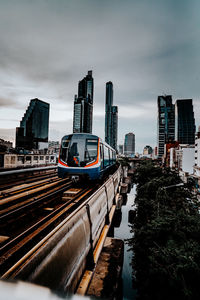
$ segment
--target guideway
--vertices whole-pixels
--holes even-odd
[[[75,291],[85,269],[90,271],[96,263],[102,249],[118,199],[118,188],[121,181],[121,166],[97,191],[87,198],[78,206],[75,199],[70,202],[70,206],[75,208],[66,217],[63,221],[54,227],[49,233],[39,240],[37,244],[30,250],[1,277],[8,279],[20,279],[43,285],[55,290],[68,291],[73,292]],[[70,196],[69,192],[63,196],[63,201],[68,201],[68,197],[71,197],[72,191]]]

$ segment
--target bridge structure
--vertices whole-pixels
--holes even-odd
[[[85,191],[81,193],[86,195],[86,198],[76,197],[74,196],[79,193],[78,189],[69,188],[66,190],[62,190],[62,205],[67,213],[60,221],[56,221],[50,231],[43,230],[43,234],[35,238],[35,232],[34,230],[33,244],[29,241],[26,245],[30,245],[25,252],[24,246],[17,242],[19,237],[12,237],[0,244],[0,273],[1,279],[18,279],[27,281],[48,287],[54,290],[58,290],[66,292],[73,292],[77,291],[81,294],[85,294],[88,285],[96,265],[102,249],[117,205],[120,197],[120,190],[123,189],[123,170],[120,165],[114,173],[110,175],[104,183],[88,193]],[[15,258],[14,248],[23,249],[22,254],[17,260],[9,260],[12,250]],[[8,200],[16,202],[16,196],[10,196]],[[24,241],[29,238],[24,235],[23,240]],[[9,263],[7,268],[6,262],[7,256]],[[40,194],[44,187],[39,187]],[[46,224],[43,220],[40,227]],[[0,214],[0,218],[6,217]],[[40,231],[38,226],[36,231]],[[83,200],[78,202],[80,198]],[[13,246],[9,249],[9,245]],[[1,262],[3,267],[1,270]],[[29,229],[24,230],[29,232]],[[4,252],[5,248],[7,252]]]
[[[126,164],[130,166],[131,169],[138,167],[141,163],[142,162],[147,160],[151,160],[151,158],[141,157],[142,158],[133,157],[135,158],[131,157],[119,157],[118,160],[122,165]]]

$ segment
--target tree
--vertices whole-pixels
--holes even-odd
[[[135,201],[136,207],[136,217],[131,229],[133,233],[133,237],[128,240],[129,246],[133,250],[134,254],[132,261],[134,285],[138,287],[138,295],[139,299],[176,299],[181,297],[183,299],[197,299],[200,292],[200,286],[198,280],[200,273],[200,249],[199,245],[200,241],[200,226],[199,205],[197,200],[192,193],[192,185],[188,186],[180,186],[181,180],[177,174],[168,169],[162,169],[156,166],[151,162],[143,163],[137,169],[134,175],[134,181],[137,185],[137,193]]]

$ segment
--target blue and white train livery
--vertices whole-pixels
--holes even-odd
[[[90,134],[84,133],[77,133],[73,134],[67,135],[62,138],[59,158],[58,163],[58,176],[62,178],[68,176],[72,176],[85,177],[91,180],[95,180],[101,178],[106,171],[112,166],[116,163],[116,151],[106,143],[101,140],[98,136]]]

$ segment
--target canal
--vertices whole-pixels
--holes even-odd
[[[123,204],[123,205],[121,209],[121,218],[122,216],[121,222],[119,226],[114,228],[114,237],[117,238],[124,240],[132,237],[133,233],[130,232],[131,229],[128,221],[128,217],[129,211],[135,209],[133,208],[136,192],[136,186],[134,185],[130,192],[127,196],[127,202]],[[133,252],[129,251],[129,247],[126,242],[125,244],[124,242],[124,261],[122,273],[123,287],[123,300],[130,299],[134,300],[135,298],[136,300],[136,290],[133,289],[132,282],[132,269],[131,262],[133,254]]]

